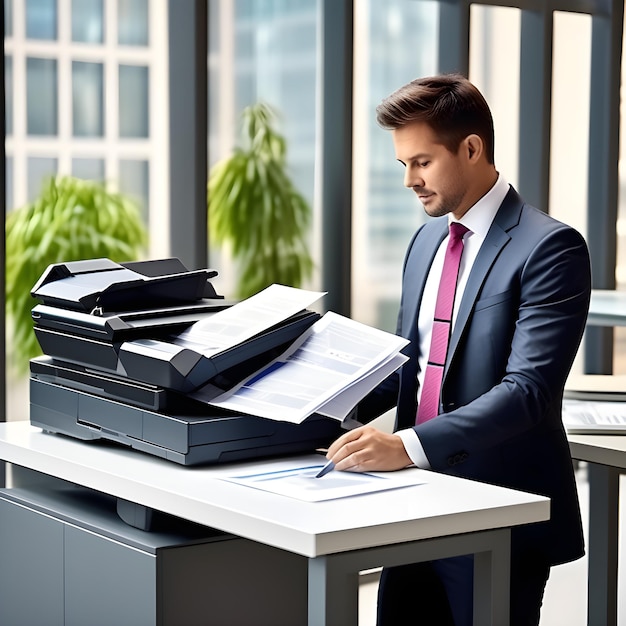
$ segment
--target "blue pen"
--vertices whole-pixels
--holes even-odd
[[[322,477],[334,469],[335,465],[333,461],[329,460],[315,477],[317,478],[321,478]]]

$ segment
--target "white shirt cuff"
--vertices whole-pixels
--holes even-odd
[[[404,445],[406,451],[415,466],[422,469],[430,469],[430,465],[418,436],[414,429],[410,428],[397,431],[395,434],[400,437]]]

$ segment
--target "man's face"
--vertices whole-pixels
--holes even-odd
[[[396,157],[405,167],[404,184],[415,192],[428,215],[436,218],[451,213],[458,219],[473,205],[468,199],[470,183],[469,177],[470,169],[467,165],[466,152],[463,142],[455,155],[437,141],[437,137],[429,125],[423,122],[414,122],[392,132]]]

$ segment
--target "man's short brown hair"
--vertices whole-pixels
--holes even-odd
[[[413,122],[426,122],[440,139],[440,143],[450,151],[456,153],[460,144],[469,134],[479,135],[484,143],[486,156],[489,163],[494,164],[494,131],[492,115],[489,106],[480,91],[466,78],[459,74],[446,74],[442,75],[415,79],[397,90],[382,101],[376,109],[377,123],[384,129],[395,130]]]

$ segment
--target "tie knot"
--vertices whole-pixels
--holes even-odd
[[[453,239],[459,240],[470,230],[465,226],[458,222],[451,222],[449,226],[450,236]]]

